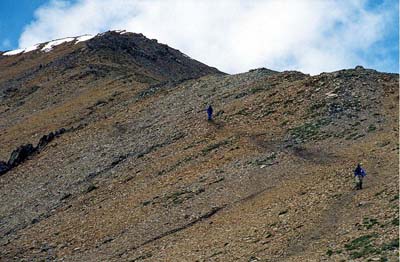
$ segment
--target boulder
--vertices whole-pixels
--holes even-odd
[[[20,146],[12,152],[7,164],[10,168],[17,166],[19,164],[25,160],[31,155],[36,152],[36,148],[34,148],[32,144],[28,144]]]
[[[2,161],[0,161],[0,175],[1,175],[7,172],[8,170],[9,172],[10,167],[6,162]]]
[[[36,148],[39,152],[40,151],[49,143],[54,139],[55,135],[53,132],[51,132],[47,135],[42,136],[42,137],[39,141]]]

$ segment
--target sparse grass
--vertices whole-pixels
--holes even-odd
[[[247,162],[247,164],[262,165],[271,165],[273,160],[276,159],[276,153],[274,152],[264,157]]]
[[[394,239],[387,243],[386,243],[379,247],[374,247],[372,241],[374,239],[377,237],[377,234],[371,234],[359,237],[353,240],[349,243],[345,245],[346,250],[351,252],[349,255],[351,259],[355,259],[359,258],[366,257],[373,254],[378,255],[383,252],[388,251],[395,250],[399,248],[399,239]],[[381,257],[381,261],[386,261],[385,257]]]
[[[264,90],[264,88],[262,87],[254,87],[250,89],[249,92],[250,94],[254,94]]]
[[[388,141],[383,141],[377,144],[377,146],[381,147],[385,147],[385,146],[390,144],[390,141],[386,140]]]
[[[230,140],[222,140],[224,141],[220,141],[216,143],[209,145],[205,148],[202,150],[202,154],[205,155],[211,151],[216,149],[222,146],[229,144],[232,141]]]
[[[379,225],[379,223],[377,219],[371,218],[364,218],[363,222],[363,226],[367,229],[371,229],[374,225]]]
[[[371,246],[367,246],[362,249],[358,251],[355,251],[350,253],[350,257],[353,259],[355,259],[367,256],[370,254],[376,254],[380,253],[379,250],[376,249]]]
[[[325,107],[326,103],[325,101],[319,101],[321,102],[317,102],[311,105],[310,109],[309,107],[309,112],[311,113],[318,110],[319,109]]]
[[[244,108],[240,110],[233,115],[240,115],[247,116],[251,114],[246,110],[248,109]]]
[[[345,139],[348,140],[355,139],[353,138],[357,137],[358,133],[356,132],[354,133],[353,133],[347,136]]]
[[[316,137],[320,132],[320,128],[329,124],[329,120],[325,119],[320,119],[318,120],[310,123],[306,123],[290,130],[292,137],[302,140],[310,139]]]
[[[87,187],[86,192],[87,193],[88,193],[98,188],[96,187],[98,186],[93,185],[95,184],[91,184]]]
[[[217,251],[213,253],[209,258],[211,258],[219,255],[225,253],[222,251]]]
[[[346,250],[350,251],[353,250],[365,247],[369,245],[370,245],[371,242],[373,238],[374,238],[378,235],[374,234],[369,234],[371,235],[367,235],[359,237],[351,241],[350,243],[346,244],[345,245]]]
[[[367,131],[369,132],[372,132],[376,130],[376,126],[372,124],[370,125],[369,126]]]
[[[385,190],[382,190],[376,193],[375,192],[375,196],[378,196],[385,192]]]
[[[284,120],[281,124],[282,127],[287,125],[289,122],[289,120]]]
[[[340,249],[335,251],[335,250],[328,249],[326,253],[326,255],[330,257],[334,254],[336,253],[337,254],[341,254],[342,253],[342,249],[341,251]]]
[[[275,110],[269,109],[264,112],[263,113],[261,116],[261,118],[267,116],[276,112]]]
[[[394,196],[390,201],[390,202],[394,201],[398,201],[399,199],[399,195],[398,194]]]
[[[390,250],[395,250],[399,248],[399,239],[397,238],[392,240],[388,243],[383,244],[381,248],[383,250],[381,251]]]

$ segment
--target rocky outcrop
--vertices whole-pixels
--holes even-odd
[[[21,163],[31,155],[33,154],[38,150],[31,144],[25,144],[27,145],[22,145],[20,146],[12,152],[10,157],[8,163],[7,163],[10,168],[14,167],[20,164]]]
[[[6,162],[0,160],[0,175],[2,175],[9,171],[23,162],[31,156],[38,153],[43,150],[46,146],[48,144],[55,138],[59,136],[67,131],[64,127],[54,132],[51,132],[47,135],[42,136],[39,141],[36,147],[31,144],[22,145],[17,148],[12,152],[8,161]]]
[[[90,51],[104,58],[113,60],[124,61],[130,64],[139,65],[141,69],[144,70],[152,75],[165,80],[188,79],[196,78],[210,74],[223,74],[218,69],[208,66],[185,55],[178,50],[172,48],[164,44],[158,43],[157,40],[148,39],[143,34],[129,33],[122,34],[114,31],[108,31],[92,39],[86,43]]]
[[[6,162],[2,161],[0,161],[0,175],[3,174],[9,170],[10,168]]]

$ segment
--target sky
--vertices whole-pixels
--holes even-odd
[[[287,70],[297,70],[305,73],[316,74],[354,67],[359,65],[385,72],[399,72],[399,3],[395,0],[201,0],[19,0],[0,0],[0,50],[9,50],[28,47],[40,43],[64,37],[98,33],[118,29],[139,33],[175,48],[195,59],[228,73],[238,73],[261,67],[280,71]]]

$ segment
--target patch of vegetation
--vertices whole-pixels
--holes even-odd
[[[383,250],[381,251],[390,250],[394,250],[399,249],[399,238],[391,240],[389,243],[387,243],[383,244],[381,248]]]
[[[376,130],[376,126],[372,124],[370,125],[369,126],[367,131],[369,132],[372,132]]]
[[[165,169],[162,170],[157,173],[158,176],[164,175],[172,171],[181,166],[181,165],[186,163],[194,159],[192,158],[194,157],[189,156],[177,162],[171,166],[169,168]]]
[[[222,177],[218,179],[210,182],[210,183],[207,184],[210,185],[218,183],[224,181],[225,179],[226,178]]]
[[[371,244],[372,239],[376,237],[378,235],[374,234],[370,234],[368,235],[362,236],[355,239],[350,242],[351,243],[345,244],[345,246],[346,250],[351,251],[351,250],[355,250],[361,248],[363,248]]]
[[[209,145],[205,148],[202,150],[202,154],[205,155],[211,151],[216,149],[222,146],[229,144],[232,141],[230,140],[222,140],[224,141],[220,141],[216,143]]]
[[[379,225],[379,223],[377,219],[371,218],[364,218],[363,222],[363,226],[367,229],[371,229],[374,225]]]
[[[280,124],[282,127],[288,124],[289,122],[289,120],[286,120],[284,121]]]
[[[386,140],[387,141],[383,141],[377,144],[377,146],[381,147],[385,147],[385,146],[390,144],[390,141]]]
[[[397,218],[394,218],[391,222],[392,225],[399,226],[399,217],[395,217]]]
[[[340,249],[335,251],[330,249],[328,249],[326,253],[326,255],[330,257],[334,254],[336,253],[337,254],[341,254],[342,253],[342,249],[341,251]]]
[[[90,184],[86,189],[86,193],[88,193],[98,188],[96,187],[98,186],[93,185],[95,184]]]
[[[272,227],[273,227],[277,225],[278,223],[279,222],[274,222],[268,225]]]
[[[358,134],[356,131],[355,133],[353,133],[349,135],[345,138],[346,140],[355,139],[356,136],[357,138]]]
[[[276,159],[276,155],[277,156],[275,152],[272,153],[266,156],[260,157],[262,158],[257,159],[247,162],[247,164],[262,165],[271,165],[273,160]]]
[[[250,262],[259,261],[259,259],[257,257],[253,256],[251,256],[248,261]]]
[[[285,100],[283,104],[284,104],[285,107],[290,104],[294,102],[294,99],[289,99]]]
[[[350,123],[350,126],[356,127],[354,126],[359,126],[361,123],[357,121],[357,122],[352,123],[354,124]]]
[[[266,116],[267,116],[276,112],[277,111],[272,109],[268,109],[264,111],[263,111],[261,116],[258,118],[262,118]]]
[[[357,139],[365,136],[365,134],[358,134],[357,136],[353,137],[353,140],[356,140]]]
[[[243,93],[240,93],[236,95],[235,94],[235,99],[238,99],[243,97],[247,95],[247,93],[245,92],[241,92]]]
[[[272,237],[272,233],[268,232],[264,234],[266,235],[263,237],[268,238]]]
[[[318,120],[310,123],[306,123],[300,126],[294,128],[290,130],[292,137],[297,138],[295,139],[305,140],[313,138],[317,136],[320,132],[320,128],[329,124],[331,122],[327,119],[320,119]]]
[[[180,204],[189,199],[193,198],[194,196],[199,194],[205,191],[205,189],[201,187],[193,190],[183,190],[174,192],[171,194],[165,197],[165,200],[168,201],[168,200],[172,202],[172,203],[176,205]]]
[[[365,257],[369,255],[375,254],[376,255],[380,254],[385,251],[390,250],[395,250],[399,248],[399,239],[395,239],[391,241],[388,243],[384,244],[380,247],[374,247],[372,243],[372,240],[377,237],[377,234],[371,234],[363,236],[362,236],[353,240],[349,243],[345,245],[345,247],[347,251],[351,251],[349,255],[350,255],[350,258],[355,259]],[[385,261],[385,257],[381,257],[381,261]]]
[[[311,113],[318,110],[318,109],[322,108],[326,106],[326,102],[324,101],[319,101],[321,102],[317,102],[311,105],[308,111]]]
[[[184,190],[182,191],[177,191],[173,193],[169,196],[166,198],[172,200],[173,203],[175,204],[179,204],[183,202],[185,200],[189,199],[193,197],[193,196],[191,193],[193,192]]]
[[[390,201],[390,202],[394,201],[398,201],[399,199],[399,195],[398,194],[394,196]]]
[[[222,251],[217,251],[213,253],[209,258],[211,258],[219,255],[225,253]]]
[[[249,93],[252,94],[254,94],[264,90],[264,88],[262,87],[254,87],[250,89],[249,88]]]

